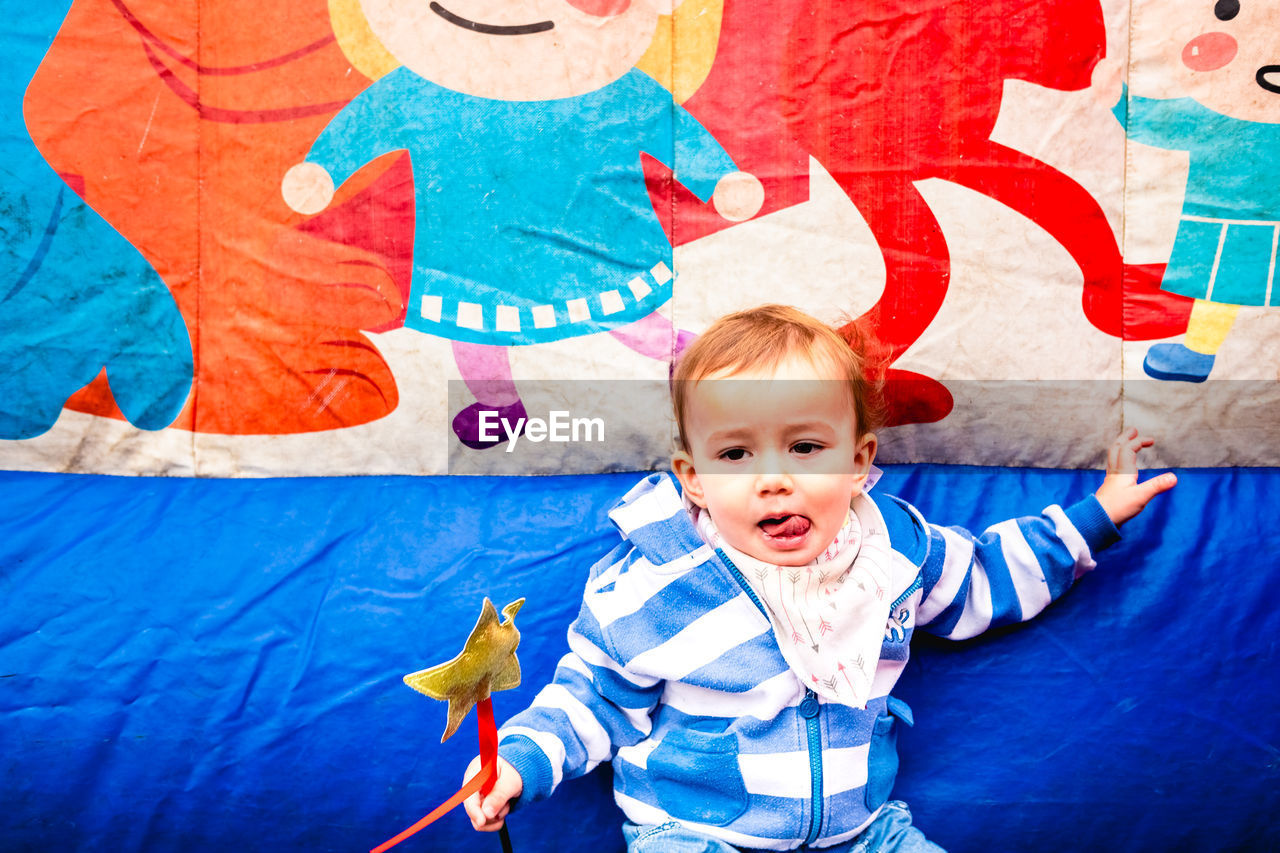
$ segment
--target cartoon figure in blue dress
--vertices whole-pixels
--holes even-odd
[[[6,51],[0,63],[0,295],[0,439],[29,439],[50,429],[68,398],[105,370],[115,402],[127,419],[140,428],[159,429],[169,425],[181,411],[191,386],[193,366],[190,338],[176,303],[161,278],[138,251],[93,210],[43,158],[30,137],[23,115],[24,93],[70,9],[71,0],[33,4],[0,0],[6,23]]]
[[[641,167],[642,152],[673,168],[676,179],[733,222],[752,217],[763,201],[763,191],[754,176],[740,172],[717,141],[653,79],[634,67],[650,43],[661,14],[670,13],[679,0],[446,0],[447,4],[400,0],[360,0],[369,30],[399,63],[342,110],[317,138],[305,161],[289,170],[281,184],[285,200],[300,213],[324,210],[338,186],[365,164],[389,151],[408,150],[412,162],[416,199],[414,266],[406,326],[453,340],[454,358],[478,401],[453,419],[454,432],[470,447],[488,446],[478,433],[479,411],[495,411],[512,421],[525,414],[510,373],[506,347],[607,331],[647,355],[667,359],[678,346],[676,332],[655,310],[672,297],[671,247],[651,206]]]
[[[1153,344],[1144,360],[1144,371],[1157,379],[1202,382],[1207,378],[1241,305],[1280,305],[1280,287],[1276,287],[1277,247],[1280,237],[1280,52],[1274,45],[1280,33],[1280,10],[1275,5],[1236,0],[1204,0],[1190,16],[1180,7],[1159,20],[1159,3],[1150,7],[1150,28],[1159,28],[1153,82],[1176,97],[1141,97],[1123,90],[1113,111],[1133,140],[1152,146],[1189,152],[1189,172],[1177,235],[1162,283],[1163,289],[1196,299],[1183,342]],[[1097,72],[1100,87],[1119,86],[1116,67]]]

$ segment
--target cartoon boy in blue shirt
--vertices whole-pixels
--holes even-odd
[[[1162,27],[1161,48],[1181,49],[1177,61],[1157,62],[1161,71],[1173,75],[1184,96],[1169,98],[1139,97],[1123,89],[1113,111],[1131,139],[1156,147],[1189,151],[1189,170],[1178,230],[1162,284],[1163,289],[1196,299],[1183,343],[1155,343],[1144,360],[1144,370],[1157,379],[1204,382],[1241,305],[1276,305],[1280,298],[1275,286],[1277,246],[1280,241],[1280,107],[1280,66],[1273,46],[1280,29],[1280,16],[1272,5],[1220,0],[1189,20],[1178,11],[1153,25]],[[1098,72],[1101,79],[1119,69]]]

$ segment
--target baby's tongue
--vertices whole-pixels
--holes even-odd
[[[811,525],[810,520],[802,516],[792,515],[774,519],[770,519],[759,523],[760,528],[767,534],[774,537],[787,537],[800,536],[807,533]]]

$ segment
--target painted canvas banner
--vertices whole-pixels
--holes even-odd
[[[662,400],[671,359],[719,314],[764,302],[787,302],[865,336],[885,384],[890,417],[884,460],[1088,467],[1121,424],[1136,424],[1160,439],[1153,465],[1273,465],[1277,459],[1274,283],[1278,224],[1269,155],[1280,126],[1280,72],[1268,52],[1280,18],[1269,5],[1106,0],[895,1],[872,9],[833,0],[456,0],[451,6],[383,0],[167,3],[150,0],[62,0],[31,9],[5,0],[0,275],[0,466],[5,469],[215,476],[587,472],[654,467],[670,454],[671,425]]]
[[[1178,467],[1179,484],[1130,525],[1093,573],[1035,621],[958,645],[919,641],[896,693],[915,711],[892,796],[910,802],[918,825],[947,850],[1268,850],[1280,847],[1280,685],[1274,677],[1280,537],[1265,512],[1280,501],[1275,272],[1279,227],[1271,152],[1280,126],[1280,13],[1272,2],[1144,0],[696,0],[0,0],[0,803],[0,849],[368,850],[454,792],[476,747],[467,727],[440,745],[445,708],[405,688],[401,677],[459,647],[483,600],[529,599],[520,616],[522,685],[495,698],[499,720],[523,708],[556,669],[589,566],[617,542],[605,512],[640,475],[668,464],[673,438],[667,390],[671,361],[720,314],[768,302],[794,303],[863,342],[885,387],[889,426],[879,433],[883,486],[941,522],[976,528],[1089,494],[1100,478],[1091,468],[1123,424],[1154,436],[1145,466]],[[624,850],[608,771],[602,768],[511,818],[521,851]],[[455,810],[401,850],[498,849]]]

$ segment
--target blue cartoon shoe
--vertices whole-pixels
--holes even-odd
[[[1207,380],[1215,360],[1215,356],[1194,351],[1179,343],[1162,343],[1151,346],[1145,358],[1143,366],[1146,373],[1156,379],[1199,383]]]

